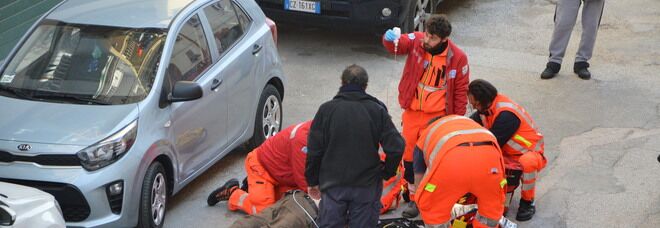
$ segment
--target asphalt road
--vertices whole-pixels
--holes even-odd
[[[546,153],[549,163],[537,184],[537,213],[532,221],[520,223],[520,227],[660,227],[660,165],[656,159],[660,151],[660,25],[660,0],[607,1],[597,41],[594,57],[591,61],[593,80],[583,81],[572,72],[572,63],[579,39],[579,19],[566,55],[564,67],[557,78],[545,81],[538,78],[547,60],[547,48],[553,25],[553,18],[556,0],[447,0],[440,7],[441,12],[448,14],[453,24],[453,40],[467,52],[471,66],[472,79],[482,78],[493,82],[501,92],[522,104],[535,119],[546,139]],[[348,65],[356,63],[365,67],[371,76],[367,91],[387,104],[395,122],[400,121],[401,112],[396,101],[396,88],[405,59],[388,55],[373,35],[280,25],[280,53],[288,79],[284,104],[284,126],[313,118],[318,106],[332,97],[339,87],[341,71]],[[243,215],[228,211],[224,203],[211,207],[206,206],[206,195],[231,177],[244,177],[243,162],[246,152],[238,150],[223,159],[171,199],[165,223],[165,227],[226,227]]]

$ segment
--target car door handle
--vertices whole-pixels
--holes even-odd
[[[220,79],[213,79],[211,87],[211,90],[215,90],[214,91],[221,85],[223,81]]]
[[[252,54],[255,55],[257,54],[262,50],[263,46],[256,44],[253,47],[253,49]]]

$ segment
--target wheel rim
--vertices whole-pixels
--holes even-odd
[[[155,225],[158,226],[162,223],[164,217],[166,202],[166,184],[165,179],[161,172],[155,176],[151,191],[151,213],[152,219]]]
[[[267,98],[264,106],[263,111],[262,127],[264,136],[266,139],[274,135],[279,131],[281,123],[281,107],[279,101],[277,97],[272,95]]]
[[[427,15],[426,10],[428,8],[430,0],[416,0],[415,12],[415,16],[413,22],[413,27],[414,27],[416,31],[424,31],[424,22],[426,18]]]

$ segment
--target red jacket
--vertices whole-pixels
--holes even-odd
[[[285,129],[268,139],[258,147],[257,156],[260,163],[279,184],[298,188],[307,192],[307,185],[304,173],[307,154],[307,138],[311,121],[307,121],[289,127]]]
[[[410,109],[411,102],[415,95],[418,84],[425,70],[424,61],[425,50],[423,46],[424,33],[420,32],[403,34],[399,40],[398,49],[397,54],[408,55],[399,86],[399,100],[400,106],[404,109]],[[446,101],[446,115],[453,114],[464,115],[466,111],[467,101],[467,94],[469,79],[469,68],[466,54],[450,40],[448,40],[447,67],[445,74],[447,80]],[[386,41],[383,36],[382,42],[384,46],[390,53],[394,54],[394,42]]]

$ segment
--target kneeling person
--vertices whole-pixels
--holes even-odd
[[[477,197],[478,212],[473,227],[496,227],[504,211],[505,193],[504,186],[506,185],[504,165],[502,154],[492,133],[467,117],[455,115],[450,115],[431,122],[427,128],[423,130],[417,143],[414,155],[414,161],[415,183],[418,184],[415,198],[424,223],[431,227],[450,227],[451,217],[451,211],[456,202],[467,193],[471,193]]]
[[[519,221],[526,221],[531,219],[535,213],[535,187],[538,175],[547,164],[547,160],[544,156],[544,138],[531,116],[525,109],[504,95],[499,93],[495,87],[490,83],[481,79],[477,79],[470,83],[468,95],[470,102],[478,112],[474,113],[471,118],[490,130],[495,136],[502,149],[503,155],[508,160],[519,162],[523,169],[521,198],[516,218]],[[512,192],[507,196],[507,200],[511,200]]]
[[[245,170],[247,174],[248,186],[239,187],[238,179],[231,179],[222,186],[211,193],[208,198],[208,205],[212,206],[221,201],[228,201],[228,208],[233,211],[240,210],[248,214],[253,215],[272,205],[284,195],[287,191],[295,189],[307,190],[307,185],[304,174],[307,149],[307,138],[311,121],[307,121],[287,128],[268,139],[261,145],[248,154],[245,161]]]

